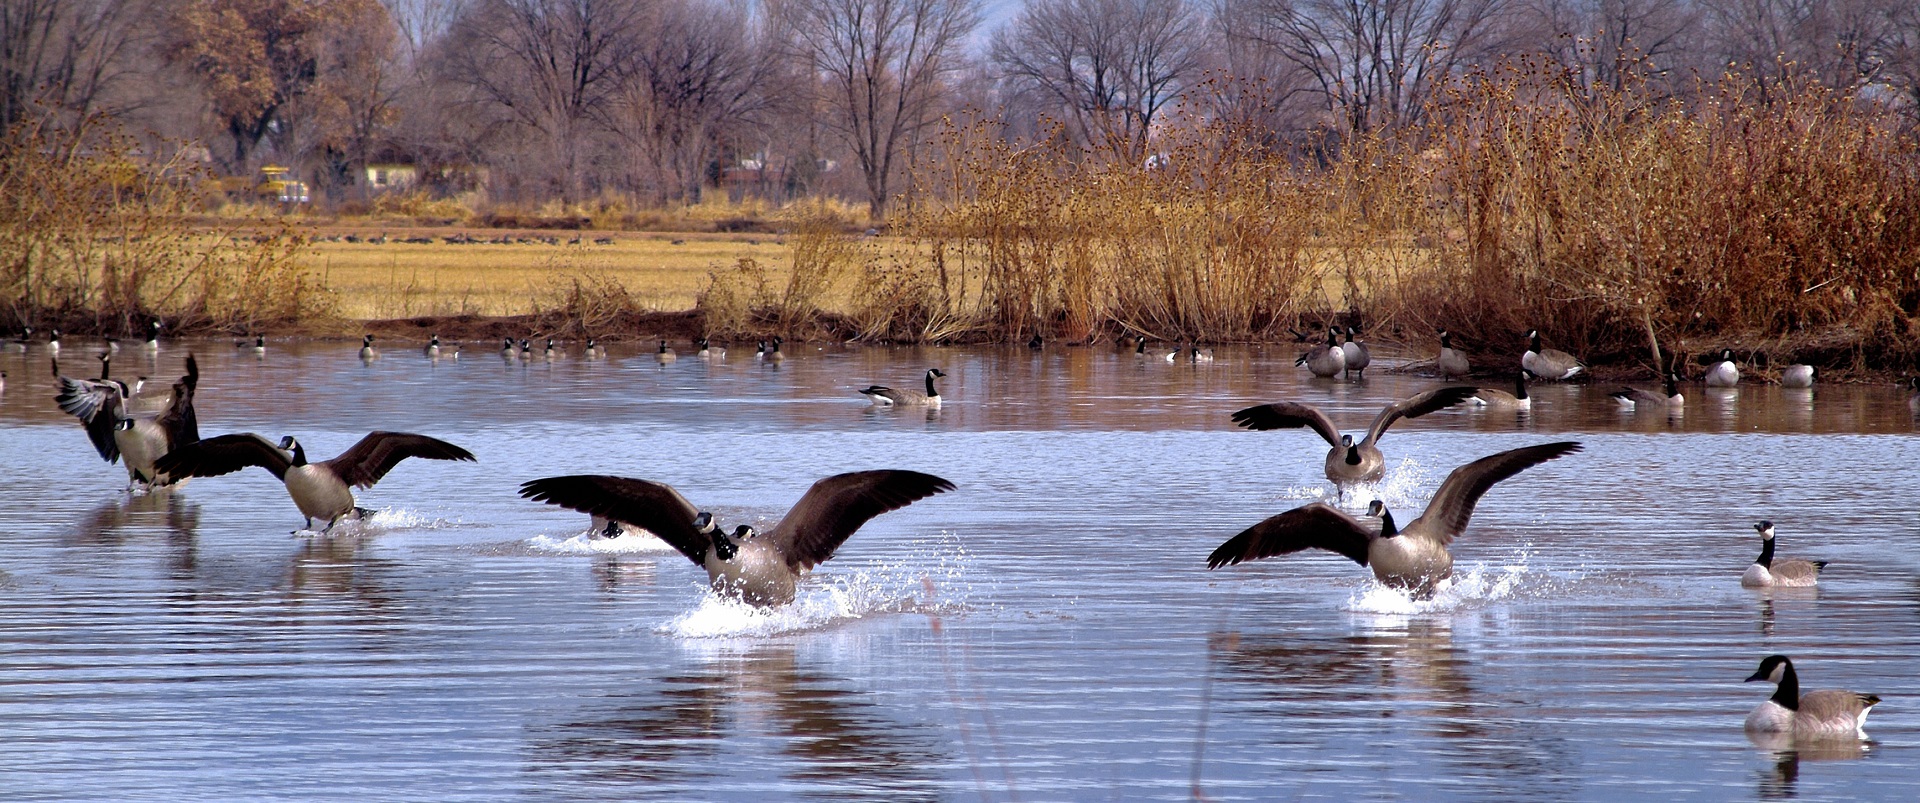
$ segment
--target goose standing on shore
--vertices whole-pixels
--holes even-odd
[[[1338,341],[1336,330],[1329,327],[1326,343],[1315,346],[1297,359],[1295,365],[1306,365],[1315,376],[1329,378],[1340,375],[1344,372],[1346,366],[1344,350]]]
[[[1452,347],[1450,333],[1442,328],[1439,332],[1441,346],[1435,362],[1442,375],[1443,380],[1455,377],[1466,377],[1470,372],[1470,363],[1465,353]]]
[[[939,368],[929,368],[924,375],[926,392],[903,389],[897,390],[886,386],[872,385],[858,392],[868,397],[873,406],[886,407],[925,407],[938,408],[941,404],[941,398],[936,389],[934,379],[947,376]]]
[[[1764,520],[1752,525],[1764,541],[1761,553],[1742,575],[1741,586],[1752,588],[1771,587],[1812,587],[1818,585],[1818,576],[1829,562],[1794,559],[1780,560],[1775,557],[1775,534],[1773,522]]]
[[[1708,387],[1736,387],[1739,381],[1740,374],[1730,349],[1723,349],[1718,360],[1713,362],[1709,367],[1704,376],[1704,384]]]
[[[1878,696],[1838,690],[1824,690],[1801,694],[1796,673],[1790,658],[1784,655],[1771,655],[1762,660],[1757,671],[1744,682],[1771,682],[1777,684],[1775,693],[1751,712],[1743,724],[1749,734],[1779,734],[1807,740],[1836,739],[1865,739],[1864,724],[1872,707],[1881,701]]]
[[[367,435],[341,455],[319,463],[309,463],[303,447],[293,436],[285,436],[277,445],[254,433],[227,434],[178,447],[156,462],[155,469],[176,477],[213,477],[235,472],[252,465],[265,468],[284,484],[289,495],[306,518],[305,527],[310,529],[315,518],[326,522],[323,534],[348,515],[363,517],[368,512],[355,506],[352,488],[370,488],[400,462],[409,457],[442,460],[475,461],[475,457],[465,449],[429,436],[407,433],[376,431]]]
[[[873,517],[956,487],[951,482],[933,475],[903,470],[879,470],[839,474],[816,481],[784,517],[764,534],[747,525],[739,525],[730,536],[719,529],[711,513],[700,511],[669,485],[646,480],[603,475],[569,475],[532,480],[521,485],[521,496],[641,528],[655,535],[707,571],[712,590],[761,608],[782,605],[794,600],[797,581],[817,565],[830,559],[847,538]]]
[[[1232,537],[1209,555],[1208,569],[1314,548],[1337,552],[1372,570],[1377,580],[1423,599],[1431,597],[1440,582],[1451,576],[1450,544],[1465,530],[1479,498],[1497,483],[1535,465],[1581,450],[1579,442],[1558,442],[1518,448],[1476,460],[1453,470],[1435,493],[1424,513],[1402,529],[1397,529],[1390,511],[1378,499],[1370,503],[1367,516],[1379,522],[1364,522],[1332,506],[1317,501],[1271,517]]]
[[[1351,325],[1345,328],[1345,342],[1340,345],[1344,361],[1343,374],[1357,374],[1360,378],[1364,379],[1364,371],[1370,364],[1370,352],[1364,344],[1355,342],[1354,338],[1356,331]]]
[[[1555,349],[1544,348],[1542,340],[1537,330],[1529,330],[1526,334],[1530,346],[1522,356],[1521,367],[1531,373],[1535,378],[1546,381],[1562,381],[1572,378],[1586,368],[1578,360],[1568,353]]]
[[[1475,394],[1479,389],[1469,386],[1449,386],[1420,393],[1385,407],[1374,419],[1363,440],[1356,443],[1351,435],[1342,435],[1324,413],[1312,405],[1290,402],[1280,402],[1242,409],[1232,414],[1231,419],[1235,424],[1256,431],[1308,427],[1322,437],[1331,447],[1325,458],[1325,473],[1341,492],[1350,485],[1378,481],[1385,473],[1385,458],[1376,444],[1391,425],[1401,418],[1415,418],[1460,404]]]

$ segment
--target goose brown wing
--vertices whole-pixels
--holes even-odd
[[[1457,468],[1451,472],[1436,492],[1424,513],[1403,530],[1413,531],[1426,521],[1435,529],[1428,531],[1444,545],[1448,545],[1467,526],[1478,500],[1494,485],[1532,466],[1581,450],[1579,442],[1556,442],[1513,449],[1482,458]]]
[[[1330,505],[1316,502],[1270,517],[1232,537],[1211,553],[1208,559],[1208,569],[1314,548],[1329,550],[1343,555],[1363,566],[1368,565],[1368,546],[1380,534],[1377,526],[1371,527]]]
[[[155,471],[177,478],[218,476],[234,472],[250,466],[261,466],[283,480],[291,462],[289,455],[261,436],[251,433],[224,435],[175,447],[155,462]]]
[[[187,444],[199,440],[197,417],[193,405],[193,398],[197,388],[198,375],[197,362],[190,352],[186,359],[187,374],[172,386],[172,401],[167,409],[155,420],[168,435],[170,444]]]
[[[1307,427],[1312,429],[1327,441],[1330,446],[1339,446],[1340,434],[1328,417],[1316,407],[1290,402],[1278,402],[1270,404],[1246,408],[1232,414],[1231,419],[1235,424],[1254,431]]]
[[[848,537],[873,517],[908,505],[917,500],[955,488],[953,483],[933,475],[908,470],[877,470],[839,474],[818,480],[767,534],[779,548],[789,567],[797,571],[808,569],[830,558]]]
[[[475,457],[465,449],[432,437],[409,433],[377,431],[367,435],[341,455],[320,464],[330,469],[344,482],[351,486],[362,488],[370,487],[403,460],[412,457],[441,460],[476,461]]]
[[[670,485],[645,480],[603,475],[568,475],[531,480],[522,484],[520,494],[524,497],[640,527],[657,536],[697,564],[702,566],[712,543],[693,526],[698,510]]]
[[[60,375],[57,360],[52,367],[60,390],[54,399],[61,410],[78,418],[87,432],[89,439],[104,461],[113,462],[119,458],[119,448],[113,436],[124,414],[125,402],[121,386],[117,381],[74,379]]]
[[[1388,428],[1400,418],[1416,418],[1463,403],[1480,392],[1479,388],[1471,386],[1447,386],[1417,394],[1388,406],[1381,411],[1371,425],[1366,436],[1366,442],[1377,442]]]

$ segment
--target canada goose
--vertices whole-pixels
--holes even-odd
[[[604,356],[604,352],[597,344],[595,339],[590,337],[586,344],[584,356],[588,360],[596,360],[600,359]]]
[[[518,359],[523,362],[531,362],[532,356],[530,338],[521,338],[519,344]]]
[[[1908,400],[1908,406],[1911,412],[1920,416],[1920,376],[1909,378],[1908,386],[1915,392]]]
[[[1470,363],[1464,352],[1454,349],[1451,345],[1451,334],[1446,330],[1442,328],[1439,332],[1441,344],[1440,350],[1435,360],[1444,380],[1456,376],[1464,377],[1470,373]]]
[[[252,348],[252,352],[257,355],[264,355],[267,350],[265,339],[263,334],[257,334]]]
[[[326,532],[346,515],[366,512],[356,507],[351,488],[370,488],[401,461],[410,457],[443,460],[475,461],[475,457],[465,449],[428,436],[407,433],[374,431],[339,456],[321,463],[309,463],[302,445],[293,436],[286,436],[277,445],[254,433],[227,434],[177,447],[156,462],[155,469],[176,477],[208,477],[228,474],[252,465],[265,468],[284,483],[287,491],[306,519],[305,527],[310,529],[315,518],[327,521]]]
[[[706,360],[725,357],[725,348],[714,348],[707,337],[702,337],[695,340],[696,355],[699,359]]]
[[[544,359],[550,362],[559,357],[561,353],[557,348],[552,338],[547,338],[545,348],[543,352]]]
[[[1208,569],[1313,548],[1334,551],[1372,569],[1379,582],[1411,592],[1421,598],[1431,597],[1437,583],[1451,576],[1452,558],[1447,548],[1466,527],[1479,498],[1495,484],[1537,464],[1582,450],[1579,442],[1557,442],[1513,449],[1473,461],[1452,471],[1434,495],[1425,512],[1402,530],[1396,529],[1392,515],[1378,499],[1369,504],[1368,516],[1380,518],[1377,528],[1325,503],[1315,502],[1269,518],[1232,537],[1209,555]]]
[[[1815,370],[1813,366],[1806,364],[1794,364],[1786,367],[1782,372],[1780,382],[1783,387],[1800,389],[1813,387],[1815,379]]]
[[[771,607],[793,601],[797,579],[832,556],[839,546],[862,525],[876,516],[955,487],[951,482],[933,475],[903,470],[879,470],[839,474],[816,481],[785,516],[763,535],[748,525],[739,525],[731,536],[724,534],[709,513],[699,511],[670,485],[645,480],[601,475],[571,475],[531,480],[520,487],[521,496],[636,526],[649,531],[707,570],[712,590],[756,606]]]
[[[1352,325],[1345,328],[1345,341],[1341,346],[1345,362],[1344,372],[1358,374],[1360,378],[1364,378],[1364,371],[1370,364],[1370,353],[1367,347],[1361,343],[1356,343],[1353,339],[1356,332]]]
[[[674,350],[668,347],[665,340],[659,340],[657,350],[654,356],[657,363],[663,365],[675,362],[677,359],[677,355]]]
[[[1685,400],[1678,387],[1678,376],[1670,371],[1662,383],[1662,393],[1656,394],[1642,389],[1627,387],[1608,393],[1624,408],[1639,409],[1664,408],[1674,411],[1682,409]]]
[[[1824,690],[1801,694],[1795,670],[1789,657],[1784,655],[1772,655],[1762,659],[1757,671],[1744,682],[1766,681],[1778,684],[1775,693],[1747,716],[1744,725],[1746,732],[1789,734],[1796,738],[1819,739],[1844,738],[1865,739],[1864,724],[1871,708],[1881,700],[1878,696],[1837,690]]]
[[[1138,358],[1144,358],[1147,356],[1146,347],[1147,339],[1143,336],[1136,338],[1135,344],[1134,355]]]
[[[781,349],[784,339],[780,336],[776,336],[769,342],[770,348],[765,360],[777,366],[784,362],[786,358]]]
[[[0,370],[0,393],[4,393],[6,376],[6,372]]]
[[[1338,342],[1335,330],[1330,328],[1327,335],[1327,343],[1315,346],[1296,360],[1295,365],[1306,365],[1315,376],[1330,378],[1341,374],[1345,369],[1345,351]]]
[[[1752,525],[1764,541],[1761,553],[1742,575],[1741,584],[1745,587],[1809,587],[1817,585],[1819,572],[1829,563],[1825,561],[1810,561],[1798,559],[1775,560],[1775,535],[1773,522],[1764,520]]]
[[[1528,372],[1523,369],[1515,373],[1515,389],[1512,393],[1492,388],[1478,388],[1476,394],[1469,398],[1477,405],[1492,409],[1517,410],[1530,410],[1531,400],[1528,390]]]
[[[424,349],[425,356],[429,359],[438,359],[441,355],[441,347],[439,338],[437,333],[432,335],[429,343]]]
[[[1041,350],[1044,346],[1044,339],[1040,333],[1036,332],[1032,336],[1027,343],[1028,348],[1035,350]]]
[[[1189,362],[1196,363],[1208,363],[1213,362],[1215,358],[1211,349],[1203,349],[1194,344],[1190,344],[1188,355]]]
[[[134,411],[132,392],[125,384],[108,378],[110,356],[103,352],[101,380],[77,380],[59,375],[57,361],[53,367],[60,391],[55,400],[62,410],[80,419],[99,455],[110,463],[122,460],[129,476],[129,490],[138,483],[151,488],[172,483],[183,477],[156,469],[156,461],[175,447],[199,440],[193,401],[198,379],[197,361],[190,352],[186,359],[187,372],[172,388],[172,397],[164,409],[151,413]]]
[[[912,390],[897,390],[886,386],[872,385],[858,392],[868,397],[874,406],[888,407],[901,406],[939,407],[942,402],[934,383],[935,378],[947,376],[939,368],[929,368],[925,374],[926,393]]]
[[[57,356],[61,348],[61,332],[57,329],[52,329],[50,333],[47,349],[50,354]]]
[[[1521,367],[1532,373],[1535,378],[1547,381],[1560,381],[1572,378],[1583,370],[1584,366],[1571,355],[1559,350],[1543,348],[1541,338],[1537,330],[1529,330],[1526,334],[1530,344],[1528,349],[1522,356]]]
[[[1254,431],[1307,427],[1312,429],[1331,445],[1325,460],[1325,473],[1342,491],[1347,485],[1378,481],[1385,473],[1385,458],[1376,444],[1390,426],[1402,417],[1415,418],[1456,405],[1473,396],[1479,389],[1469,386],[1449,386],[1420,393],[1385,407],[1375,418],[1362,441],[1355,443],[1351,435],[1342,435],[1324,413],[1314,406],[1290,402],[1280,402],[1243,409],[1232,414],[1231,419],[1234,423]]]
[[[372,361],[378,358],[378,352],[374,345],[374,335],[370,334],[363,335],[363,344],[358,353],[359,358],[363,361]]]
[[[26,352],[31,342],[34,329],[30,327],[23,327],[21,334],[11,341],[11,346],[22,352]]]
[[[502,358],[510,361],[515,358],[516,352],[515,345],[512,338],[504,338],[501,352]]]
[[[1723,349],[1718,360],[1711,363],[1704,377],[1704,384],[1709,387],[1734,387],[1738,385],[1740,374],[1737,366],[1733,360],[1733,355],[1730,349]]]
[[[149,324],[148,333],[144,342],[144,348],[149,353],[153,353],[158,352],[160,348],[159,335],[163,323],[158,319],[152,319]]]

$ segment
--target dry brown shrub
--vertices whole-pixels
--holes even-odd
[[[772,297],[765,269],[751,258],[740,258],[733,267],[709,271],[707,287],[697,297],[696,308],[703,316],[706,334],[727,337],[750,336],[756,334],[755,311],[770,307]]]

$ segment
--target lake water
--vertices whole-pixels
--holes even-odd
[[[657,365],[645,351],[509,365],[487,344],[437,363],[399,346],[363,366],[353,344],[275,344],[264,357],[209,340],[115,360],[115,375],[177,378],[187,345],[199,352],[201,431],[297,435],[318,460],[378,428],[428,433],[470,448],[479,463],[407,462],[358,498],[378,515],[325,536],[292,533],[302,518],[268,472],[251,470],[129,500],[123,470],[98,460],[78,425],[55,408],[44,350],[0,352],[0,474],[10,491],[0,504],[0,800],[1086,800],[1090,799],[1585,800],[1692,799],[1913,800],[1920,792],[1920,442],[1903,394],[1892,387],[1690,389],[1685,415],[1617,412],[1602,386],[1543,386],[1528,417],[1453,410],[1398,424],[1383,442],[1391,468],[1379,488],[1346,500],[1356,511],[1378,495],[1407,523],[1453,466],[1516,445],[1577,438],[1587,449],[1497,485],[1455,545],[1457,583],[1426,603],[1372,585],[1367,571],[1331,553],[1304,553],[1207,572],[1206,554],[1243,527],[1326,494],[1322,443],[1311,433],[1238,431],[1230,411],[1283,398],[1322,405],[1346,431],[1362,430],[1383,404],[1438,382],[1374,369],[1363,382],[1313,380],[1291,365],[1292,349],[1222,349],[1215,364],[1172,365],[1111,348],[908,349],[793,346],[778,369],[753,361],[750,344],[727,359]],[[559,473],[610,473],[669,482],[724,522],[772,522],[819,476],[886,466],[946,476],[959,488],[873,520],[813,575],[793,606],[763,614],[713,599],[697,567],[640,539],[588,540],[584,515],[518,498],[520,481]],[[1768,653],[1793,655],[1804,686],[1880,694],[1862,749],[1776,754],[1748,742],[1740,722],[1773,688],[1743,681]],[[1776,521],[1783,555],[1831,560],[1818,591],[1750,592],[1737,581],[1760,547],[1751,523]],[[930,365],[946,370],[941,411],[872,411],[853,389],[877,382],[913,388]],[[65,370],[93,376],[98,364],[70,342]]]

